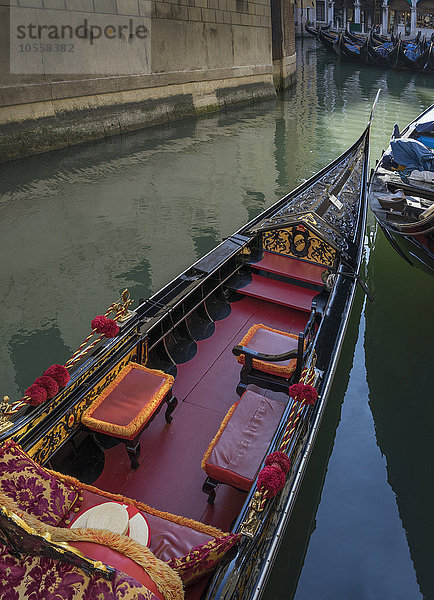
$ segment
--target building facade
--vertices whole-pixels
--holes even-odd
[[[398,34],[414,37],[419,31],[428,38],[434,33],[434,0],[297,0],[296,11],[296,32],[299,36],[304,34],[304,25],[329,25],[333,28],[338,29],[349,27],[354,31],[366,32],[373,26],[378,26],[382,34]]]

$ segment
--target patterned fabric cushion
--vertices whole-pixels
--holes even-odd
[[[24,511],[39,518],[42,522],[56,527],[64,517],[71,509],[78,496],[77,490],[55,478],[42,467],[31,459],[16,443],[10,440],[0,447],[0,490],[10,498]]]
[[[193,548],[185,555],[181,557],[172,559],[168,562],[169,566],[178,572],[185,586],[191,585],[193,583],[203,575],[214,569],[229,551],[238,543],[241,538],[241,534],[236,534],[228,533],[216,538],[207,543]]]
[[[156,600],[159,598],[144,586],[122,572],[116,571],[114,579],[109,581],[93,576],[89,576],[76,567],[50,558],[38,556],[24,556],[18,559],[12,555],[4,544],[0,543],[0,585],[2,600],[73,600],[95,600],[101,598],[108,600]]]

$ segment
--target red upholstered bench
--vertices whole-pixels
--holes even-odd
[[[91,430],[118,438],[125,443],[131,462],[132,468],[136,469],[139,465],[138,458],[140,449],[139,438],[141,433],[149,424],[160,410],[163,403],[168,403],[165,415],[167,424],[173,420],[171,415],[177,404],[176,398],[172,396],[173,377],[158,370],[153,370],[135,363],[129,363],[92,403],[82,416],[82,423]]]
[[[208,476],[202,488],[203,492],[208,494],[208,503],[213,504],[215,497],[215,488],[218,483],[224,483],[244,491],[249,491],[267,452],[273,436],[276,431],[284,410],[285,405],[278,401],[270,399],[251,391],[246,391],[237,403],[233,405],[224,418],[218,432],[208,447],[202,461],[202,467]]]

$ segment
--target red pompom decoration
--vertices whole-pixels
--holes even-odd
[[[64,388],[70,379],[70,375],[66,367],[60,365],[54,364],[49,367],[43,374],[44,376],[48,376],[55,380],[60,388]]]
[[[289,387],[289,395],[297,401],[301,401],[300,397],[303,391],[304,384],[300,383],[298,383],[290,386]]]
[[[315,404],[318,397],[318,393],[315,387],[310,385],[306,385],[301,383],[297,383],[290,386],[288,391],[290,396],[296,401],[311,405]]]
[[[41,386],[34,383],[25,391],[25,396],[29,397],[28,403],[33,406],[36,406],[44,402],[47,398],[47,392],[45,388]]]
[[[112,338],[116,336],[119,332],[119,328],[115,321],[107,318],[103,315],[99,315],[92,320],[91,325],[92,329],[108,338]]]
[[[265,465],[268,466],[277,465],[282,471],[286,476],[289,471],[291,466],[291,462],[288,456],[284,453],[280,451],[275,451],[267,456],[265,460]]]
[[[106,338],[112,338],[116,336],[119,332],[119,327],[115,321],[110,319],[107,319],[107,321],[104,334]]]
[[[268,465],[263,467],[259,474],[257,482],[257,490],[266,490],[268,493],[268,497],[275,497],[280,490],[284,488],[285,482],[285,474],[279,466],[275,465]]]
[[[91,328],[97,332],[103,334],[105,330],[105,326],[107,319],[104,315],[99,315],[92,320],[91,324]]]
[[[59,391],[59,386],[55,379],[48,375],[44,375],[37,378],[34,383],[35,384],[44,388],[47,392],[47,398],[50,399],[54,397]]]
[[[307,385],[304,386],[305,389],[303,393],[304,395],[304,403],[307,404],[311,405],[315,404],[316,401],[318,397],[318,393],[316,389],[313,386]]]

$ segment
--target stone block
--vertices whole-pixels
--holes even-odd
[[[65,4],[66,10],[75,11],[94,12],[94,9],[92,0],[65,0]]]
[[[215,11],[216,15],[216,22],[219,23],[224,23],[224,17],[225,11],[221,10],[217,10]]]
[[[219,0],[207,0],[207,7],[210,9],[218,9],[219,7]]]
[[[94,0],[94,8],[95,12],[105,14],[117,14],[117,7],[116,0]]]
[[[215,14],[215,10],[214,10],[203,8],[202,11],[203,22],[215,22],[216,18]]]
[[[202,18],[201,9],[197,7],[188,7],[188,16],[189,20],[194,21],[202,21]]]
[[[231,11],[235,11],[236,9],[236,1],[234,0],[226,0],[226,10]]]
[[[36,8],[43,8],[43,5],[42,0],[20,0],[19,2],[19,6],[21,7]]]
[[[188,19],[188,7],[186,6],[177,5],[173,4],[172,7],[172,18],[177,19],[179,19],[187,21]]]
[[[142,16],[149,16],[151,13],[151,0],[139,0],[139,15]]]
[[[240,25],[241,23],[241,14],[236,12],[232,12],[230,13],[231,19],[231,23],[235,25]]]
[[[228,12],[227,11],[223,11],[223,22],[229,24],[231,23],[231,14]]]
[[[153,15],[157,18],[172,18],[171,5],[167,3],[157,1],[153,6]]]
[[[252,26],[253,22],[252,17],[253,16],[243,13],[241,15],[241,24],[243,25]]]
[[[207,8],[207,0],[195,0],[195,6],[198,7],[203,8]]]
[[[139,11],[138,0],[117,0],[117,10],[118,14],[135,16],[139,15]]]
[[[57,10],[58,9],[63,10],[67,7],[65,5],[65,0],[44,0],[44,7],[47,9],[53,9]]]

